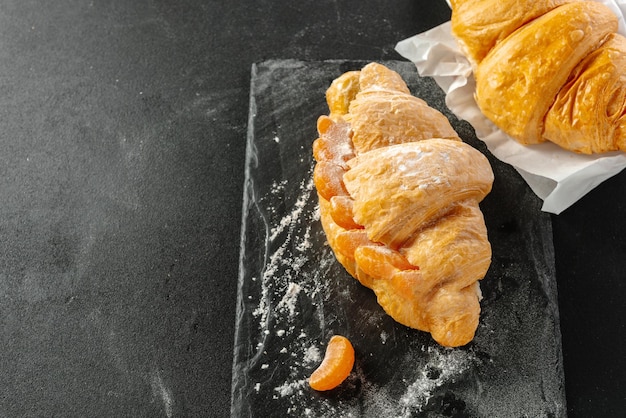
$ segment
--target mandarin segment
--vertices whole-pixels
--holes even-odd
[[[325,116],[318,118],[318,132],[321,136],[313,143],[313,154],[316,161],[331,161],[336,164],[343,166],[345,162],[354,157],[354,151],[351,140],[351,134],[350,125],[340,121],[336,122]]]
[[[318,118],[317,123],[317,129],[319,134],[322,135],[326,134],[331,127],[333,126],[333,121],[329,116],[323,115]]]
[[[380,245],[370,241],[366,233],[362,228],[358,230],[345,230],[337,234],[335,243],[337,251],[343,254],[350,259],[355,260],[355,251],[359,248],[366,246],[373,246]]]
[[[419,268],[410,264],[406,258],[397,252],[384,246],[361,246],[355,250],[355,259],[360,268],[367,275],[384,279],[391,279],[396,272],[403,270],[418,270]]]
[[[348,196],[333,196],[330,200],[330,210],[331,216],[336,223],[343,228],[348,229],[363,229],[363,227],[354,221],[352,214],[353,212],[353,200]]]
[[[318,192],[324,199],[329,200],[334,196],[348,195],[343,182],[342,176],[345,171],[342,167],[327,161],[321,161],[316,164],[313,174],[314,183]]]
[[[333,389],[340,385],[350,374],[354,365],[355,359],[355,352],[351,343],[346,337],[339,335],[334,335],[330,340],[326,349],[324,358],[322,362],[309,378],[309,383],[311,388],[318,391],[325,391]]]

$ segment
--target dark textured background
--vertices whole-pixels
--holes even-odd
[[[251,63],[273,58],[308,60],[335,59],[400,59],[393,49],[396,42],[448,20],[450,11],[444,1],[399,0],[395,2],[353,1],[338,2],[155,0],[0,0],[0,339],[0,417],[36,416],[229,416],[229,410],[245,144]],[[623,323],[626,267],[625,173],[607,181],[553,221],[568,404],[571,417],[615,416],[626,409]]]

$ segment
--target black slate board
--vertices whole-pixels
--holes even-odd
[[[313,164],[311,145],[316,136],[316,118],[327,111],[323,94],[332,80],[345,71],[361,68],[366,62],[341,61],[307,62],[274,60],[253,65],[252,74],[234,360],[231,413],[233,417],[331,416],[336,417],[414,416],[435,417],[561,417],[566,413],[550,215],[540,212],[541,203],[512,168],[494,159],[475,137],[470,126],[451,115],[445,107],[443,94],[431,79],[420,78],[411,63],[399,61],[382,62],[403,75],[413,93],[446,114],[463,139],[489,156],[496,178],[492,192],[481,204],[493,249],[493,263],[481,286],[483,293],[481,321],[474,341],[465,347],[452,349],[439,347],[428,334],[399,325],[383,312],[371,291],[352,279],[334,259],[320,226],[316,194],[311,180]],[[344,334],[354,343],[357,359],[353,373],[341,387],[325,394],[309,389],[307,378],[322,359],[326,344],[332,334]]]

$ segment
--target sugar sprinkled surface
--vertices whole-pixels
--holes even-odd
[[[319,231],[315,233],[311,230],[311,222],[319,221],[319,206],[315,203],[314,186],[310,180],[301,182],[298,188],[298,195],[290,211],[274,221],[275,226],[269,229],[267,246],[274,250],[266,254],[267,260],[261,279],[261,297],[253,311],[264,339],[256,345],[260,371],[271,369],[267,346],[277,345],[282,347],[278,350],[280,365],[286,373],[284,378],[272,380],[272,399],[286,401],[291,414],[311,415],[310,401],[312,393],[308,385],[308,376],[322,360],[322,352],[327,341],[315,335],[310,335],[301,328],[301,310],[304,305],[314,306],[319,303],[323,306],[329,297],[328,278],[312,276],[302,268],[309,263],[314,239],[320,240]],[[317,405],[316,415],[321,409],[326,414],[341,417],[369,416],[379,411],[399,417],[410,417],[415,411],[419,411],[427,404],[435,390],[468,370],[475,360],[470,352],[460,351],[456,352],[422,346],[418,350],[423,360],[404,379],[404,392],[391,394],[385,386],[369,381],[363,371],[355,371],[348,385],[360,385],[365,406],[345,402]],[[311,271],[318,272],[326,270],[330,264],[336,264],[328,248],[319,268]],[[349,288],[339,289],[335,296],[353,302],[354,297]],[[326,326],[321,308],[313,317],[321,331]],[[383,346],[393,338],[385,329],[379,332],[379,344]],[[365,320],[366,325],[374,327],[380,322],[381,315],[369,315]],[[284,192],[285,183],[275,183],[270,191],[275,197]],[[259,393],[263,384],[256,383],[255,392]],[[269,342],[269,333],[275,338]],[[307,220],[298,224],[297,219]]]
[[[339,63],[307,64],[281,61],[260,66],[254,80],[251,114],[261,121],[252,120],[246,176],[249,199],[245,204],[237,330],[233,371],[233,416],[396,417],[429,416],[505,416],[514,412],[516,416],[564,416],[558,325],[554,294],[550,293],[551,266],[549,217],[540,216],[539,205],[513,171],[498,166],[500,181],[484,204],[495,256],[489,277],[484,280],[481,322],[475,341],[465,348],[447,349],[436,345],[428,334],[406,328],[392,321],[377,304],[374,295],[349,276],[336,261],[319,226],[320,214],[312,179],[311,143],[315,133],[293,136],[315,125],[315,118],[323,109],[323,92],[329,80],[345,69]],[[308,378],[319,363],[327,343],[333,333],[350,337],[356,352],[355,370],[338,390],[319,394],[308,387]],[[429,103],[438,103],[439,91],[433,83],[432,89],[420,90]],[[320,97],[320,112],[310,109]],[[410,66],[395,64],[406,75]],[[537,274],[546,282],[538,285]]]
[[[310,250],[313,246],[314,234],[311,229],[319,219],[319,210],[311,174],[298,185],[296,198],[288,211],[279,217],[278,205],[287,185],[286,181],[273,183],[267,197],[267,227],[268,235],[265,245],[270,250],[266,254],[267,261],[260,279],[260,295],[252,312],[252,316],[257,318],[261,338],[256,347],[260,370],[269,370],[268,346],[281,346],[277,353],[282,361],[283,371],[287,371],[285,378],[272,383],[273,399],[286,397],[289,401],[291,411],[301,410],[298,405],[298,396],[304,396],[304,389],[308,389],[307,374],[321,362],[321,353],[316,338],[307,334],[304,330],[298,329],[303,299],[309,305],[325,291],[326,286],[320,279],[320,273],[333,261],[329,255],[312,276],[308,271],[303,271],[303,267],[310,262]],[[265,383],[257,383],[254,389],[259,393]]]
[[[420,410],[429,400],[433,394],[434,390],[451,381],[457,376],[461,376],[477,359],[472,353],[464,351],[456,350],[435,349],[434,347],[429,347],[427,351],[431,359],[428,364],[421,368],[415,376],[413,381],[409,384],[404,394],[400,399],[400,403],[408,411],[414,409]]]

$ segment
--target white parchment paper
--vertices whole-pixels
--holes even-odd
[[[602,182],[626,168],[626,152],[615,152],[598,155],[586,155],[573,153],[548,142],[530,146],[523,146],[505,134],[482,115],[474,99],[475,82],[473,77],[471,65],[460,51],[452,34],[450,21],[430,30],[398,42],[395,49],[398,53],[415,64],[420,75],[433,77],[446,94],[446,104],[456,116],[467,121],[474,127],[477,137],[484,142],[495,157],[515,167],[531,188],[543,201],[542,211],[558,214],[569,207]],[[620,20],[619,32],[626,36],[626,25],[624,19],[626,12],[626,0],[597,0],[612,8]]]

